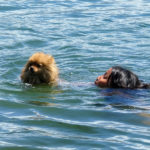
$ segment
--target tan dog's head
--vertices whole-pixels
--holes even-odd
[[[58,78],[58,69],[55,63],[55,62],[54,58],[50,55],[45,54],[41,52],[39,52],[34,54],[29,58],[29,59],[27,63],[22,71],[21,75],[21,79],[24,83],[35,84],[45,83],[50,84],[56,83],[56,81]]]

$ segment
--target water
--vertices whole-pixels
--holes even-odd
[[[140,79],[150,83],[150,64],[149,60],[150,54],[150,1],[146,0],[128,0],[124,1],[120,0],[67,0],[61,0],[57,1],[51,0],[31,0],[27,1],[23,0],[18,1],[10,0],[9,1],[1,0],[0,3],[0,149],[9,149],[13,150],[20,149],[37,149],[41,150],[56,149],[102,149],[106,150],[110,149],[119,150],[133,149],[146,150],[150,149],[150,90],[124,90],[102,89],[97,87],[93,84],[97,76],[104,73],[110,67],[116,65],[120,65],[129,69],[136,73]],[[20,73],[28,58],[34,53],[40,51],[54,55],[60,71],[60,77],[61,81],[58,86],[54,87],[40,85],[36,86],[23,85],[20,80]]]

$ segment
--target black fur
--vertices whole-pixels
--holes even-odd
[[[115,88],[127,88],[131,89],[140,88],[150,88],[150,84],[143,83],[143,82],[139,80],[137,75],[136,75],[130,71],[119,66],[115,66],[113,67],[112,68],[112,72],[109,77],[108,80],[108,87]]]

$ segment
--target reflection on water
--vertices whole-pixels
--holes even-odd
[[[141,116],[142,116],[143,120],[142,122],[146,125],[148,125],[149,127],[150,123],[150,112],[142,112],[138,114]]]
[[[34,101],[29,101],[29,105],[30,104],[41,106],[53,106],[57,104],[46,102]]]

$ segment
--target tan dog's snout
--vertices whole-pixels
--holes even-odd
[[[38,68],[37,67],[32,65],[32,66],[29,67],[29,71],[32,73],[34,73],[38,72]]]

